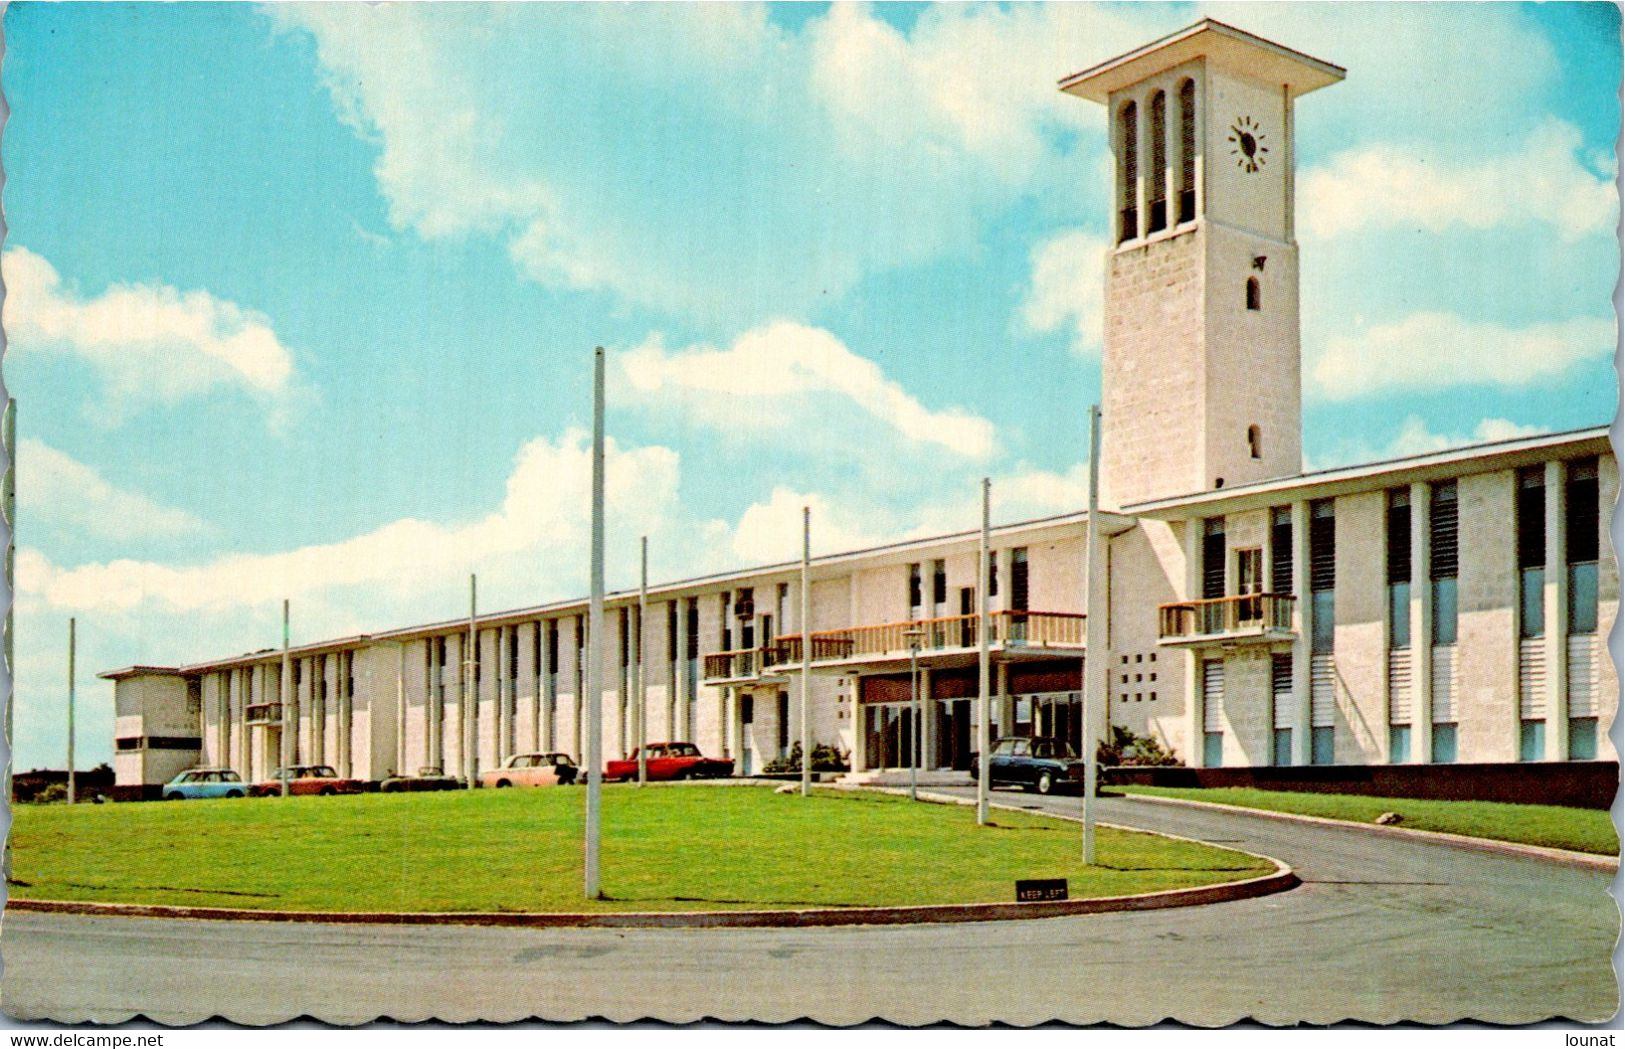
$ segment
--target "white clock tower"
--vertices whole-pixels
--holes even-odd
[[[1205,21],[1061,81],[1063,91],[1107,105],[1115,170],[1113,240],[1106,276],[1103,388],[1103,500],[1117,508],[1301,472],[1301,398],[1297,248],[1294,235],[1293,107],[1296,97],[1343,79],[1345,70],[1217,22]]]

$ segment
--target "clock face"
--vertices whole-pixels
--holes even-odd
[[[1231,153],[1236,159],[1237,165],[1246,173],[1256,173],[1265,163],[1269,149],[1264,143],[1266,136],[1250,116],[1242,116],[1235,121],[1229,130],[1228,140],[1232,145]]]

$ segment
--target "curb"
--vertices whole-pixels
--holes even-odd
[[[1279,859],[1242,852],[1273,864],[1272,873],[1241,881],[1133,895],[1046,902],[962,904],[762,911],[587,913],[485,912],[349,912],[281,911],[79,901],[8,899],[5,905],[8,911],[111,917],[370,925],[451,925],[528,928],[654,928],[679,929],[773,928],[958,923],[1032,919],[1166,909],[1255,898],[1293,889],[1302,883],[1293,870]],[[928,802],[965,804],[968,799],[920,793]],[[1181,836],[1122,828],[1178,840],[1195,841]],[[1044,813],[1055,818],[1077,822],[1075,817]]]
[[[1365,823],[1190,799],[1126,793],[1122,796],[1131,800],[1252,815],[1269,819],[1357,831],[1403,839],[1428,840],[1472,850],[1525,858],[1533,858],[1607,872],[1617,871],[1621,863],[1618,857],[1435,831]]]

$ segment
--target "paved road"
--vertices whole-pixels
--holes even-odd
[[[114,1021],[142,1013],[160,1022],[185,1023],[216,1015],[251,1025],[307,1016],[343,1023],[388,1016],[404,1020],[643,1018],[850,1022],[876,1017],[905,1023],[1067,1020],[1141,1025],[1167,1019],[1216,1026],[1251,1016],[1266,1023],[1475,1019],[1513,1024],[1556,1018],[1596,1022],[1613,1016],[1620,1001],[1610,962],[1619,924],[1606,873],[1345,831],[1112,798],[1102,802],[1102,819],[1199,838],[1279,857],[1297,868],[1306,885],[1262,899],[1167,911],[969,925],[791,930],[535,930],[305,926],[7,914],[0,928],[0,1005],[13,1017]],[[1076,798],[1043,800],[1054,811],[1076,812]],[[1038,800],[1000,793],[997,800],[1034,806]]]

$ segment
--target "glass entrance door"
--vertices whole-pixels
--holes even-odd
[[[971,726],[972,702],[969,698],[934,702],[937,718],[937,767],[963,771],[971,768],[972,735]]]
[[[914,752],[914,737],[912,711],[908,703],[870,703],[863,706],[864,754],[867,768],[873,770],[899,770],[908,768]]]

